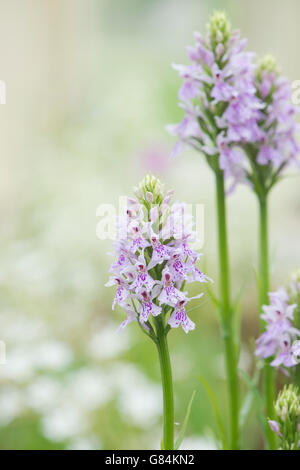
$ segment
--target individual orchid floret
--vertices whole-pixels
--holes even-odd
[[[228,20],[224,13],[216,12],[212,17],[207,27],[207,33],[204,38],[200,33],[195,33],[196,47],[188,47],[187,51],[191,64],[186,66],[174,65],[184,83],[178,93],[180,105],[186,113],[180,124],[168,126],[169,133],[178,136],[178,142],[174,150],[174,155],[180,153],[186,145],[194,147],[205,155],[207,161],[214,171],[220,169],[235,183],[240,180],[245,180],[246,175],[241,164],[244,155],[238,148],[239,144],[251,141],[256,141],[260,135],[257,122],[261,115],[262,104],[256,94],[254,83],[255,78],[254,73],[253,54],[244,51],[247,40],[240,38],[240,32],[232,30]]]
[[[162,273],[162,289],[158,297],[159,304],[169,305],[173,307],[181,300],[185,300],[185,294],[174,286],[175,282],[170,273],[168,266],[167,265]],[[181,279],[184,280],[184,278]]]
[[[188,331],[195,329],[195,323],[191,321],[186,312],[185,307],[187,303],[188,302],[184,300],[180,300],[176,305],[173,312],[170,317],[168,321],[168,323],[171,327],[176,328],[181,324],[182,327],[185,332],[188,333]]]
[[[280,450],[300,450],[300,396],[298,388],[291,384],[284,387],[282,391],[279,394],[275,404],[275,412],[277,416],[277,420],[269,420],[269,427],[280,437]]]
[[[298,340],[292,344],[291,350],[293,357],[294,361],[296,364],[300,364],[300,341]]]
[[[291,278],[289,286],[289,294],[291,299],[293,303],[297,305],[296,307],[295,314],[295,324],[300,330],[300,270],[293,272]]]
[[[115,297],[113,301],[112,308],[114,310],[116,304],[120,305],[124,303],[126,299],[130,296],[130,286],[126,279],[122,277],[113,277],[113,275],[105,285],[106,287],[110,287],[116,284],[117,288]]]
[[[190,300],[202,297],[203,294],[199,294],[199,295],[188,299],[188,298],[183,299],[179,300],[175,306],[174,310],[170,317],[168,321],[168,324],[173,328],[178,328],[180,324],[184,330],[187,334],[190,330],[195,330],[195,324],[188,316],[185,308],[188,303]]]
[[[137,314],[136,312],[130,304],[128,302],[127,304],[123,303],[122,305],[127,315],[127,318],[123,321],[119,327],[119,331],[121,331],[130,323],[134,321],[137,321]]]
[[[162,263],[170,258],[170,250],[168,246],[166,246],[162,243],[161,243],[159,238],[153,231],[150,235],[150,240],[152,248],[152,255],[150,263],[148,265],[148,269],[150,269],[157,265]]]
[[[296,306],[294,317],[295,317],[294,322],[295,326],[300,330],[300,270],[298,269],[292,273],[289,285],[288,290],[291,300]],[[300,341],[297,340],[293,342],[291,349],[293,356],[294,360],[298,366],[296,372],[297,379],[300,373]],[[297,381],[298,385],[300,382]]]
[[[297,304],[290,304],[290,298],[287,291],[282,288],[277,291],[269,294],[270,300],[270,305],[263,305],[264,312],[260,317],[265,321],[266,325],[265,330],[256,342],[256,355],[261,358],[265,359],[274,356],[271,365],[274,367],[282,367],[289,368],[295,366],[297,363],[294,356],[293,343],[300,335],[300,330],[294,326],[294,314]]]
[[[147,323],[150,314],[154,317],[155,317],[160,314],[161,314],[162,308],[154,303],[152,300],[154,295],[149,295],[147,291],[145,291],[145,290],[141,292],[140,298],[141,302],[138,306],[138,310],[141,324],[143,324]]]
[[[113,309],[117,303],[126,311],[127,317],[122,324],[121,329],[136,319],[142,328],[155,339],[156,327],[155,319],[162,315],[165,326],[177,328],[181,324],[185,332],[194,328],[194,323],[186,316],[185,307],[193,298],[189,298],[183,290],[185,285],[194,282],[205,283],[211,280],[198,268],[197,263],[200,256],[191,246],[192,242],[196,241],[196,233],[194,229],[194,223],[190,214],[186,214],[186,208],[184,204],[172,203],[173,190],[165,193],[164,187],[158,179],[151,174],[146,176],[136,189],[137,199],[128,198],[128,206],[125,212],[129,220],[125,239],[117,240],[114,245],[115,249],[114,255],[116,260],[110,266],[111,277],[106,286],[116,285],[117,289],[113,304]]]
[[[284,170],[292,163],[300,167],[300,164],[297,158],[300,148],[297,142],[296,137],[299,132],[299,126],[296,122],[295,118],[298,112],[298,108],[292,103],[292,88],[288,79],[280,75],[275,59],[271,56],[265,56],[257,68],[255,81],[256,95],[263,105],[257,121],[259,131],[257,134],[257,139],[249,140],[244,149],[250,161],[250,169],[246,171],[247,177],[257,194],[261,196],[267,194],[281,176]]]
[[[132,267],[131,273],[133,277],[133,281],[130,285],[130,290],[135,292],[139,292],[143,289],[148,289],[146,290],[151,291],[156,282],[149,273],[147,265],[144,256],[143,251],[139,256],[137,261],[134,267]]]

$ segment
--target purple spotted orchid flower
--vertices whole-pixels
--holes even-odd
[[[266,329],[256,341],[256,355],[261,358],[275,357],[271,363],[273,367],[281,366],[287,368],[293,367],[297,364],[293,349],[293,341],[300,336],[300,331],[293,324],[296,304],[290,304],[290,298],[286,290],[282,288],[277,291],[269,294],[270,301],[270,305],[263,305],[264,314],[260,316],[266,323]]]
[[[295,116],[298,109],[292,104],[291,97],[291,85],[288,79],[278,76],[275,70],[270,70],[265,66],[261,66],[261,71],[257,78],[259,91],[262,100],[270,100],[271,102],[265,106],[262,115],[263,121],[260,126],[263,132],[260,149],[257,158],[257,162],[263,166],[269,163],[277,169],[282,165],[285,165],[293,161],[298,164],[296,157],[299,150],[299,147],[295,139],[295,134],[299,127],[295,121]]]
[[[190,245],[196,240],[192,218],[186,213],[184,204],[172,204],[171,199],[174,192],[170,191],[165,195],[161,182],[152,176],[147,175],[142,184],[136,189],[137,199],[130,199],[125,217],[126,238],[115,242],[115,259],[110,268],[112,275],[106,286],[117,285],[117,291],[113,303],[113,309],[117,303],[126,311],[127,317],[121,325],[121,329],[136,319],[145,330],[154,332],[155,328],[151,320],[162,314],[170,328],[176,328],[181,324],[186,333],[196,327],[187,315],[186,308],[191,299],[200,298],[202,294],[189,298],[184,290],[184,285],[193,282],[205,283],[211,280],[196,266],[200,256]]]
[[[109,287],[115,285],[117,286],[116,294],[114,300],[113,299],[112,309],[114,309],[116,304],[123,304],[125,301],[130,295],[130,286],[128,280],[125,280],[123,277],[119,276],[112,276],[109,280],[104,286]]]
[[[257,122],[258,130],[256,138],[247,140],[242,146],[250,162],[250,166],[245,168],[246,177],[258,195],[263,195],[269,192],[280,177],[285,169],[293,163],[300,168],[300,164],[297,158],[300,148],[297,142],[296,137],[300,130],[295,118],[299,110],[292,102],[292,89],[290,81],[286,78],[281,76],[278,71],[275,59],[271,56],[265,56],[257,68],[255,75],[255,80],[256,96],[263,105],[257,117]]]
[[[140,319],[141,324],[143,324],[147,323],[150,314],[154,317],[155,317],[161,313],[162,309],[161,307],[157,305],[153,302],[154,294],[152,291],[151,295],[145,290],[141,292],[140,298],[140,302],[138,305],[138,311]]]
[[[182,299],[177,302],[173,311],[168,321],[168,324],[173,328],[178,328],[179,325],[181,325],[183,329],[186,333],[191,330],[195,329],[195,324],[188,316],[185,308],[189,301],[193,299],[197,299],[202,297],[202,293],[197,296],[189,298]]]
[[[167,126],[168,132],[178,137],[178,142],[174,148],[173,155],[179,154],[186,145],[194,147],[205,155],[208,163],[215,170],[219,169],[224,170],[225,176],[233,182],[232,189],[238,181],[246,180],[246,174],[242,166],[243,154],[238,146],[243,143],[251,141],[257,141],[262,134],[257,124],[260,118],[263,105],[256,95],[255,82],[255,66],[253,62],[254,54],[244,51],[247,40],[241,39],[239,31],[231,31],[228,20],[223,13],[216,12],[211,19],[208,28],[208,32],[204,38],[200,33],[195,33],[196,46],[187,48],[188,56],[191,61],[191,65],[173,65],[184,82],[178,93],[180,105],[186,113],[180,124]]]

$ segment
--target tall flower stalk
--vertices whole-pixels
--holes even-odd
[[[230,447],[236,450],[239,446],[239,403],[238,356],[239,344],[234,331],[235,313],[231,302],[225,192],[225,180],[230,182],[226,192],[232,191],[237,183],[245,178],[245,172],[240,164],[244,157],[237,145],[248,139],[256,139],[258,134],[257,120],[261,105],[255,94],[253,54],[243,51],[247,40],[241,39],[238,31],[232,31],[229,22],[223,13],[216,12],[210,20],[206,37],[195,32],[196,46],[188,48],[188,54],[192,64],[187,66],[173,65],[183,79],[183,84],[179,91],[180,106],[185,110],[185,117],[179,125],[169,126],[169,131],[179,138],[173,153],[177,154],[188,144],[203,154],[208,164],[215,174],[219,260],[220,295],[219,306],[225,349],[225,357],[227,376],[230,420]]]
[[[258,196],[259,208],[259,287],[258,285],[259,292],[259,311],[266,304],[268,303],[268,297],[270,280],[269,267],[269,246],[268,239],[269,241],[268,228],[268,193],[264,191]],[[266,358],[264,366],[264,387],[265,407],[266,415],[272,420],[274,416],[274,409],[273,404],[275,397],[275,379],[274,370]],[[274,435],[270,428],[266,428],[266,436],[268,443],[269,449],[275,449],[276,443]]]
[[[161,376],[163,391],[163,437],[164,449],[174,449],[174,405],[173,388],[171,364],[167,340],[167,333],[160,317],[156,321],[157,341],[156,343],[159,356],[161,371]]]
[[[222,171],[218,171],[216,176],[217,211],[218,233],[219,269],[220,289],[220,298],[219,302],[222,322],[222,330],[225,346],[226,370],[228,383],[228,387],[231,433],[231,445],[232,449],[237,449],[239,441],[239,389],[237,369],[238,361],[237,345],[235,344],[234,319],[234,313],[231,306],[230,291],[229,263],[227,233],[226,212],[224,181],[224,175]]]
[[[163,395],[163,449],[170,450],[175,449],[174,436],[174,405],[172,371],[167,338],[169,331],[180,326],[187,333],[195,328],[195,323],[188,317],[186,309],[191,300],[202,297],[202,293],[194,297],[188,297],[184,287],[188,284],[194,282],[206,283],[209,279],[197,266],[199,254],[191,248],[191,243],[196,240],[196,234],[193,228],[193,219],[186,213],[185,204],[171,204],[173,190],[165,193],[164,188],[158,179],[148,174],[135,190],[136,198],[129,198],[126,214],[120,217],[118,223],[118,234],[114,253],[115,259],[110,269],[112,275],[106,286],[117,286],[113,309],[117,303],[126,311],[127,317],[120,326],[121,331],[129,322],[136,321],[144,333],[155,343],[158,353],[160,364]]]
[[[296,109],[291,102],[291,88],[288,80],[279,75],[275,60],[270,56],[266,56],[261,62],[256,72],[255,88],[257,97],[262,104],[257,121],[258,131],[256,139],[242,144],[248,158],[248,166],[243,167],[246,176],[245,181],[249,182],[257,196],[259,211],[259,271],[258,275],[259,293],[259,310],[268,303],[268,296],[270,284],[269,263],[269,257],[268,208],[270,191],[281,178],[283,172],[291,162],[299,164],[295,158],[299,149],[295,137],[297,126],[294,120]],[[264,392],[266,413],[270,420],[274,417],[275,382],[274,371],[266,358],[264,369]],[[275,439],[271,429],[267,429],[267,439],[270,450],[275,448]],[[262,330],[266,329],[266,323],[262,321]]]

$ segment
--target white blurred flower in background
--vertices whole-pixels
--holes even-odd
[[[54,340],[49,340],[40,344],[35,347],[33,352],[34,356],[34,361],[37,368],[43,369],[47,369],[55,371],[61,370],[65,368],[72,363],[73,355],[72,351],[68,345],[64,343]]]
[[[129,349],[132,345],[132,335],[127,331],[117,336],[119,325],[113,324],[105,325],[104,327],[100,325],[92,336],[88,345],[88,351],[90,355],[94,358],[99,359],[112,359],[118,356],[122,353]]]
[[[96,436],[90,436],[82,437],[78,437],[71,440],[67,448],[67,450],[97,450],[102,449],[102,444],[98,437]]]
[[[218,450],[217,444],[216,443],[214,439],[208,436],[204,435],[195,435],[191,436],[187,436],[184,440],[181,446],[181,450]]]
[[[86,430],[88,426],[85,415],[81,410],[77,408],[71,403],[65,403],[65,404],[50,411],[43,416],[42,421],[42,427],[44,435],[51,440],[56,441],[62,441],[82,433]]]
[[[0,411],[1,409],[0,418],[0,426],[4,426],[8,424],[23,411],[25,403],[24,402],[24,397],[21,391],[11,386],[2,386],[0,393]]]
[[[63,386],[58,380],[51,377],[45,376],[40,376],[35,379],[28,387],[25,393],[27,405],[37,412],[42,414],[46,412],[53,407],[55,403],[58,403],[60,398],[63,391]]]
[[[124,363],[122,364],[115,364],[110,374],[110,378],[119,392],[118,397],[118,402],[120,413],[125,415],[128,419],[136,425],[143,428],[147,428],[155,423],[160,418],[162,410],[161,407],[162,398],[160,385],[150,382],[141,371],[139,371],[136,367],[129,364]]]

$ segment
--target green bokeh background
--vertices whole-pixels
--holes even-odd
[[[44,449],[87,448],[122,449],[158,448],[161,437],[160,381],[158,361],[154,347],[134,324],[119,337],[115,332],[123,316],[121,311],[111,312],[113,290],[103,288],[108,276],[110,240],[99,240],[96,235],[96,208],[103,203],[118,204],[119,195],[128,195],[147,169],[154,169],[155,154],[159,156],[161,167],[160,176],[168,188],[175,188],[177,199],[205,205],[205,231],[203,267],[217,281],[217,266],[213,178],[202,157],[190,150],[173,162],[168,159],[175,140],[166,133],[165,125],[181,120],[182,111],[177,104],[177,92],[180,81],[170,63],[186,63],[185,46],[193,43],[194,30],[203,31],[209,15],[216,7],[225,10],[236,28],[249,38],[248,47],[259,55],[272,52],[277,58],[283,73],[296,81],[300,76],[300,64],[298,58],[300,2],[295,0],[236,0],[220,1],[188,0],[184,2],[173,0],[0,0],[0,40],[1,80],[6,81],[7,103],[0,106],[1,169],[0,174],[0,339],[6,343],[6,364],[0,366],[0,449]],[[226,420],[226,389],[220,329],[212,303],[207,294],[191,314],[198,328],[187,336],[180,330],[169,335],[174,374],[177,422],[182,422],[187,404],[194,388],[197,392],[187,432],[186,448],[207,448],[215,446],[216,423],[209,399],[196,375],[201,374],[215,392],[222,414]],[[228,199],[232,284],[234,296],[244,286],[241,314],[242,343],[241,367],[252,373],[254,340],[258,333],[258,317],[254,271],[256,263],[257,208],[255,199],[247,187],[241,187]],[[300,265],[299,240],[300,188],[295,171],[291,178],[282,181],[272,193],[270,214],[272,289],[287,281],[290,272]],[[243,448],[261,448],[262,440],[253,410],[243,434]]]

